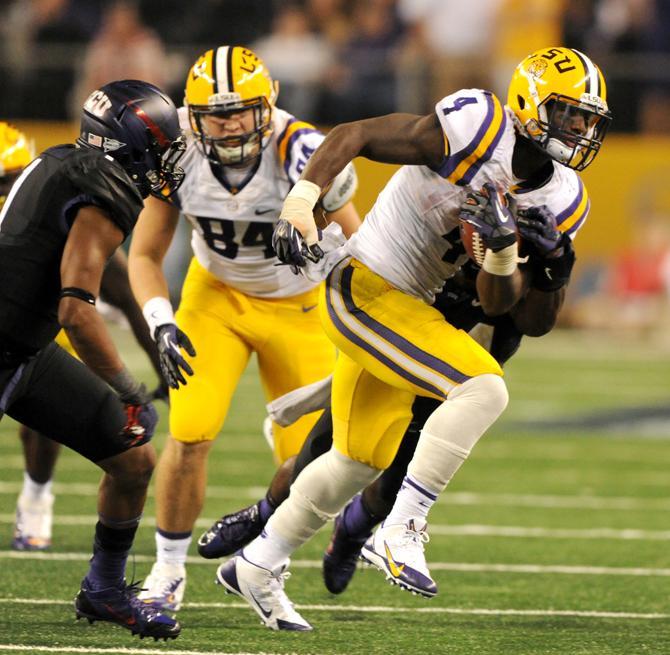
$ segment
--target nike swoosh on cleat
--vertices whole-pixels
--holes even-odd
[[[266,611],[261,604],[256,598],[250,590],[249,594],[260,610],[265,618],[269,618],[272,614],[272,610]]]
[[[318,306],[318,304],[313,304],[315,305],[306,306],[302,306],[302,312],[305,313],[306,313],[312,310]]]
[[[137,624],[136,618],[132,616],[126,617],[122,616],[117,612],[108,604],[103,605],[111,615],[115,617],[119,620],[124,622],[127,625],[131,626]]]
[[[402,573],[406,565],[403,564],[399,566],[396,564],[388,547],[386,543],[384,543],[384,546],[391,574],[393,577],[398,578]]]

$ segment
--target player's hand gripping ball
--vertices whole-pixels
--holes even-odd
[[[471,191],[461,205],[459,214],[460,222],[460,234],[462,243],[468,255],[477,265],[482,266],[487,248],[496,252],[514,244],[518,239],[518,235],[514,216],[509,206],[508,199],[491,184],[487,183],[480,191]]]

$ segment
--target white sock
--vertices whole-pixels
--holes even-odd
[[[268,570],[273,571],[282,565],[290,556],[295,549],[289,542],[282,537],[274,530],[266,526],[259,537],[255,539],[242,550],[242,556],[250,562]]]
[[[425,484],[421,483],[411,476],[407,474],[404,479],[391,512],[384,521],[384,525],[390,525],[403,524],[411,519],[419,517],[426,518],[429,510],[437,499],[439,491],[428,488]]]
[[[190,534],[186,537],[174,538],[169,537],[156,530],[155,537],[157,556],[157,562],[173,565],[185,565],[188,551],[192,538]]]
[[[32,501],[38,501],[51,495],[53,479],[49,479],[46,483],[42,484],[34,481],[25,470],[23,476],[24,477],[21,495],[22,495]]]

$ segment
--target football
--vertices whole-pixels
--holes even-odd
[[[460,237],[464,248],[468,256],[480,267],[483,265],[486,247],[480,234],[472,224],[464,220],[460,220]]]

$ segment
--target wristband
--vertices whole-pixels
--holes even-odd
[[[159,326],[167,324],[176,324],[173,309],[169,300],[166,297],[156,296],[147,301],[144,305],[142,310],[145,320],[149,327],[151,337],[155,339],[156,330]]]
[[[318,240],[318,234],[313,215],[313,210],[320,196],[321,188],[317,185],[306,180],[298,180],[286,197],[280,217],[286,220],[299,231],[308,246],[315,244]]]
[[[569,281],[572,270],[576,257],[569,238],[563,241],[564,253],[558,257],[544,258],[536,262],[533,271],[533,275],[531,286],[539,291],[550,292],[557,291],[566,285]]]
[[[494,252],[489,248],[486,250],[482,267],[484,271],[491,274],[501,276],[509,276],[513,274],[517,267],[518,257],[518,247],[516,242],[511,245],[506,247],[499,251]]]

